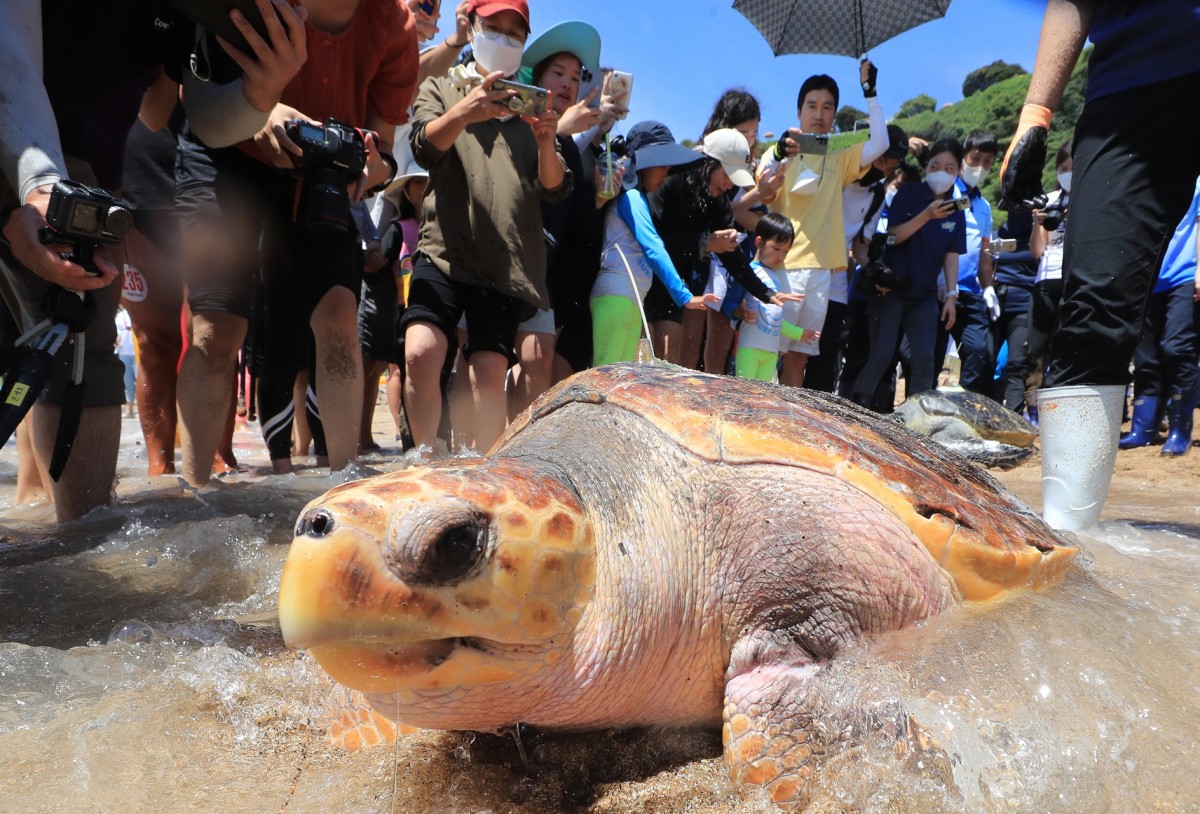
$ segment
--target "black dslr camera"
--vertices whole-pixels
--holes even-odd
[[[116,244],[133,228],[134,222],[132,211],[128,204],[115,198],[106,191],[69,180],[60,180],[53,185],[46,215],[48,226],[39,231],[39,238],[43,244],[63,244],[72,246],[73,250],[65,258],[85,268],[90,274],[98,274],[93,259],[95,249],[100,243]]]
[[[883,264],[881,260],[885,247],[895,243],[895,237],[885,232],[877,232],[871,239],[868,247],[867,262],[861,269],[856,282],[857,292],[865,297],[881,296],[878,289],[903,292],[911,289],[912,281],[907,275],[899,275]]]
[[[1067,217],[1068,207],[1062,198],[1061,198],[1053,204],[1047,206],[1043,209],[1045,216],[1042,225],[1048,232],[1054,232],[1060,227]]]
[[[306,228],[323,233],[346,233],[350,227],[350,216],[348,186],[363,172],[367,156],[364,131],[330,118],[321,126],[297,118],[287,122],[284,127],[286,136],[303,151],[301,155],[293,157],[293,163],[304,180],[301,201],[303,222]]]

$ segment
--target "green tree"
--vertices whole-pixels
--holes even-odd
[[[1014,76],[1028,73],[1019,65],[998,60],[988,65],[977,69],[968,74],[962,86],[962,93],[964,98],[968,98],[976,93]]]
[[[845,105],[835,113],[835,124],[839,131],[844,132],[852,132],[855,128],[855,122],[867,119],[868,115],[867,113],[849,105]]]
[[[936,110],[937,103],[935,99],[926,94],[921,94],[902,103],[897,112],[897,118],[906,118],[911,117],[923,112],[932,111]]]

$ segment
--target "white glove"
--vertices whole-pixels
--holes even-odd
[[[993,286],[986,286],[983,290],[983,296],[984,302],[989,314],[991,322],[997,321],[1001,313],[1001,309],[998,297]]]

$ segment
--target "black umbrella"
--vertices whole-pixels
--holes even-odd
[[[945,15],[951,0],[735,0],[732,7],[745,16],[761,33],[776,55],[795,53],[821,53],[846,55],[854,57],[864,54],[871,48],[913,27]]]

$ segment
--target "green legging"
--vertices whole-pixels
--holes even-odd
[[[772,382],[775,376],[779,359],[779,353],[748,347],[737,349],[735,357],[735,372],[738,377]]]
[[[636,361],[642,326],[637,304],[629,298],[618,295],[607,295],[593,298],[590,302],[593,324],[593,366]]]

